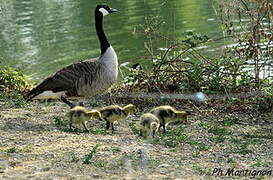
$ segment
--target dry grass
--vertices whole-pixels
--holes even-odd
[[[271,169],[273,162],[273,137],[272,133],[273,117],[272,111],[267,113],[255,114],[248,112],[242,112],[224,113],[214,108],[207,109],[192,113],[189,117],[189,123],[172,125],[168,126],[169,132],[165,137],[161,134],[155,139],[142,139],[136,132],[135,125],[139,118],[141,112],[116,125],[117,132],[113,134],[104,130],[105,124],[97,119],[88,123],[91,133],[85,133],[81,130],[70,132],[64,124],[65,113],[69,110],[67,106],[59,102],[48,103],[34,102],[27,104],[23,102],[16,104],[2,100],[0,110],[0,179],[78,179],[162,179],[169,178],[198,179],[196,178],[209,179],[213,169],[217,167],[224,169],[232,167],[240,169]],[[88,156],[88,164],[84,163]],[[149,108],[142,107],[146,112]]]

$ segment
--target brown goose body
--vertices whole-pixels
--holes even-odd
[[[63,68],[57,72],[47,78],[43,81],[37,86],[28,93],[26,99],[28,101],[32,99],[60,99],[68,97],[75,97],[92,96],[97,94],[107,89],[117,80],[118,72],[118,59],[116,54],[114,50],[108,41],[104,33],[103,28],[102,21],[104,16],[112,12],[116,12],[116,10],[110,8],[106,5],[98,5],[95,10],[95,15],[96,29],[98,37],[100,42],[101,50],[101,54],[98,58],[92,59],[87,60],[73,64]]]

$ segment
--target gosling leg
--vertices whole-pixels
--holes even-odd
[[[70,122],[69,125],[70,130],[72,130],[72,122]]]
[[[72,116],[70,116],[69,127],[71,131],[72,129]]]
[[[85,122],[82,122],[82,124],[84,127],[86,132],[89,132],[88,128],[86,126]]]
[[[166,125],[165,120],[165,118],[163,116],[162,120],[162,124],[161,122],[160,126],[163,126],[163,134],[166,134],[166,130],[165,123]]]
[[[112,133],[114,133],[114,129],[113,122],[111,123]]]
[[[155,131],[153,131],[152,134],[152,138],[156,137],[155,136]]]
[[[108,130],[110,126],[110,122],[106,121],[106,130]]]
[[[166,128],[164,124],[163,127],[163,133],[166,134]]]

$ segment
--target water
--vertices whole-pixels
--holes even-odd
[[[96,5],[102,3],[102,1],[96,0],[89,1],[77,0],[44,0],[40,1],[34,0],[0,0],[0,60],[24,69],[27,74],[34,80],[40,81],[49,75],[67,65],[84,59],[96,57],[100,54],[99,43],[95,32],[93,11]],[[109,5],[119,10],[119,13],[109,15],[104,20],[104,29],[108,39],[116,51],[118,55],[120,63],[129,62],[132,64],[141,62],[148,65],[144,57],[146,53],[144,46],[145,38],[143,35],[134,32],[137,27],[145,22],[145,17],[149,16],[151,17],[159,15],[165,22],[160,31],[169,35],[171,34],[177,38],[185,31],[190,30],[206,34],[212,37],[221,35],[221,31],[215,16],[212,1],[210,0],[172,0],[164,2],[161,0],[111,0]],[[157,44],[158,48],[164,47],[164,42]]]

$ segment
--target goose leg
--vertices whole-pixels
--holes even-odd
[[[72,102],[68,101],[65,97],[61,96],[61,101],[65,103],[66,104],[71,108],[75,107],[75,106]]]
[[[166,134],[166,128],[164,124],[163,127],[163,133]]]

